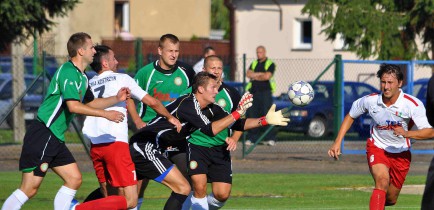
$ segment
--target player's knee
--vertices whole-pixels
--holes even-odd
[[[131,209],[136,207],[138,202],[138,200],[137,196],[128,196],[130,197],[126,197],[127,203],[128,210],[129,209]]]
[[[33,187],[29,188],[20,188],[20,189],[29,199],[33,197],[37,194],[38,188],[36,187]]]
[[[207,193],[206,190],[207,190],[206,185],[204,186],[196,186],[195,184],[194,189],[194,191],[193,189],[195,196],[195,197],[200,198],[201,198],[205,197]]]
[[[82,182],[82,177],[81,173],[77,173],[73,175],[67,178],[69,179],[65,180],[65,185],[73,189],[77,189],[81,186]]]
[[[216,199],[221,202],[226,202],[224,201],[228,200],[229,196],[230,196],[230,192],[226,192],[222,193],[215,193],[214,195],[215,199]]]
[[[186,195],[188,196],[191,191],[191,188],[189,183],[187,182],[186,182],[181,185],[179,191],[180,189],[179,194]]]

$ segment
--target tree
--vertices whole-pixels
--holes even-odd
[[[227,8],[226,8],[224,4],[224,0],[212,0],[211,3],[211,28],[214,29],[220,29],[225,30],[225,34],[224,38],[228,40],[229,35],[230,25],[229,16],[229,12]]]
[[[5,0],[0,0],[0,29],[1,33],[0,40],[0,51],[6,48],[12,41],[16,40],[22,42],[31,36],[34,36],[50,30],[55,23],[48,19],[50,18],[57,17],[62,17],[66,15],[68,11],[72,10],[79,0]]]
[[[318,18],[324,28],[321,32],[326,34],[327,40],[335,40],[338,34],[341,35],[349,50],[355,52],[360,58],[365,59],[373,56],[381,60],[387,60],[392,59],[397,60],[424,59],[428,58],[428,53],[431,52],[433,56],[434,30],[434,0],[359,0],[355,1],[341,0],[308,0],[301,13]],[[422,46],[417,46],[417,40],[422,40]]]

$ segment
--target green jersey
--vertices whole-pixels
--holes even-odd
[[[181,93],[191,86],[192,79],[194,76],[194,70],[178,62],[171,70],[163,70],[158,64],[159,60],[149,64],[140,69],[136,74],[135,79],[139,86],[149,94],[155,98],[161,101],[165,106],[179,97]],[[137,112],[144,122],[148,122],[156,116],[156,112],[151,108],[140,102],[137,108]]]
[[[83,73],[70,61],[63,64],[56,72],[53,77],[47,90],[47,94],[38,110],[37,118],[46,125],[56,137],[62,141],[65,141],[64,134],[73,118],[76,114],[71,113],[66,105],[66,101],[71,100],[76,100],[82,102],[85,97],[87,102],[93,100],[93,96],[89,90],[88,92],[88,81],[87,76]]]
[[[236,110],[238,104],[241,98],[241,97],[237,90],[223,83],[219,88],[219,92],[216,96],[215,100],[217,104],[223,108],[226,112],[230,113]],[[225,139],[231,135],[231,130],[227,128],[218,133],[215,137],[211,137],[205,134],[198,130],[191,134],[189,141],[189,143],[200,146],[207,147],[212,147],[219,146],[225,144]],[[189,93],[192,91],[190,87],[185,93]]]

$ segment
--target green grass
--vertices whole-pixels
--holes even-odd
[[[358,187],[369,187],[373,185],[372,178],[368,175],[338,175],[316,174],[234,174],[233,187],[231,196],[223,209],[301,209],[305,210],[310,209],[367,209],[371,192],[364,192],[352,189]],[[22,209],[52,209],[52,203],[55,195],[62,182],[54,173],[50,172],[47,175],[37,195],[25,204]],[[170,191],[164,186],[151,181],[145,195],[145,199],[142,209],[162,209]],[[18,172],[2,172],[0,175],[0,204],[18,187],[21,177]],[[420,209],[421,195],[406,195],[404,194],[399,197],[397,205],[393,207],[389,207],[386,209]],[[77,194],[76,198],[80,201],[84,200],[88,193],[98,186],[94,173],[83,173],[83,184]],[[424,184],[425,180],[425,176],[408,176],[406,182],[407,185],[414,184]]]

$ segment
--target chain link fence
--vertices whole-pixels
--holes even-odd
[[[335,71],[337,67],[333,57],[329,59],[272,59],[277,67],[274,75],[277,85],[277,90],[273,95],[276,102],[286,101],[286,106],[292,106],[287,99],[287,91],[290,84],[299,80],[311,82],[316,81],[315,90],[316,96],[312,104],[302,108],[292,107],[292,110],[306,110],[310,113],[322,113],[320,114],[312,114],[311,118],[301,120],[302,124],[294,124],[289,127],[274,128],[277,133],[277,146],[270,146],[259,144],[251,148],[242,144],[240,139],[238,151],[234,153],[234,158],[269,159],[283,158],[288,156],[325,154],[334,139],[333,124],[334,119],[332,111],[336,108],[333,103],[323,102],[314,108],[313,103],[320,98],[331,100],[335,95],[334,90],[328,88],[333,86],[335,82]],[[36,119],[36,112],[45,95],[50,75],[54,74],[55,69],[69,59],[65,56],[49,56],[43,55],[38,63],[40,67],[33,68],[33,60],[25,56],[20,58],[0,58],[1,71],[0,76],[0,140],[0,171],[11,170],[16,170],[21,148],[22,137],[26,130],[18,130],[13,119],[17,119],[23,122],[24,128]],[[378,91],[379,83],[375,75],[380,64],[356,63],[343,63],[344,82],[354,82],[349,87],[345,86],[343,95],[344,103],[352,103],[354,97],[368,93],[372,89],[350,90],[355,85],[368,85]],[[78,115],[65,136],[69,147],[78,161],[83,160],[84,164],[80,164],[81,168],[92,170],[92,164],[88,157],[86,150],[87,145],[81,142],[81,123],[85,117]],[[407,75],[412,77],[406,81],[414,91],[426,90],[411,81],[423,78],[429,78],[434,64],[430,64],[414,62],[413,65],[403,65]],[[244,86],[243,82],[248,82],[244,73],[255,58],[237,57],[236,62],[236,67],[233,71],[234,79],[240,87]],[[362,135],[356,129],[347,135],[346,148],[364,150],[366,136]],[[19,60],[23,61],[23,74],[18,78],[24,78],[22,90],[12,85],[17,82],[13,74],[14,65],[18,65]],[[324,133],[319,137],[308,136],[309,129],[324,129]],[[425,144],[415,144],[415,148],[434,148],[428,140]],[[312,124],[313,118],[322,120],[323,124]],[[295,123],[297,116],[291,116],[291,118]],[[369,119],[359,124],[369,123]],[[19,131],[19,135],[13,135]]]

